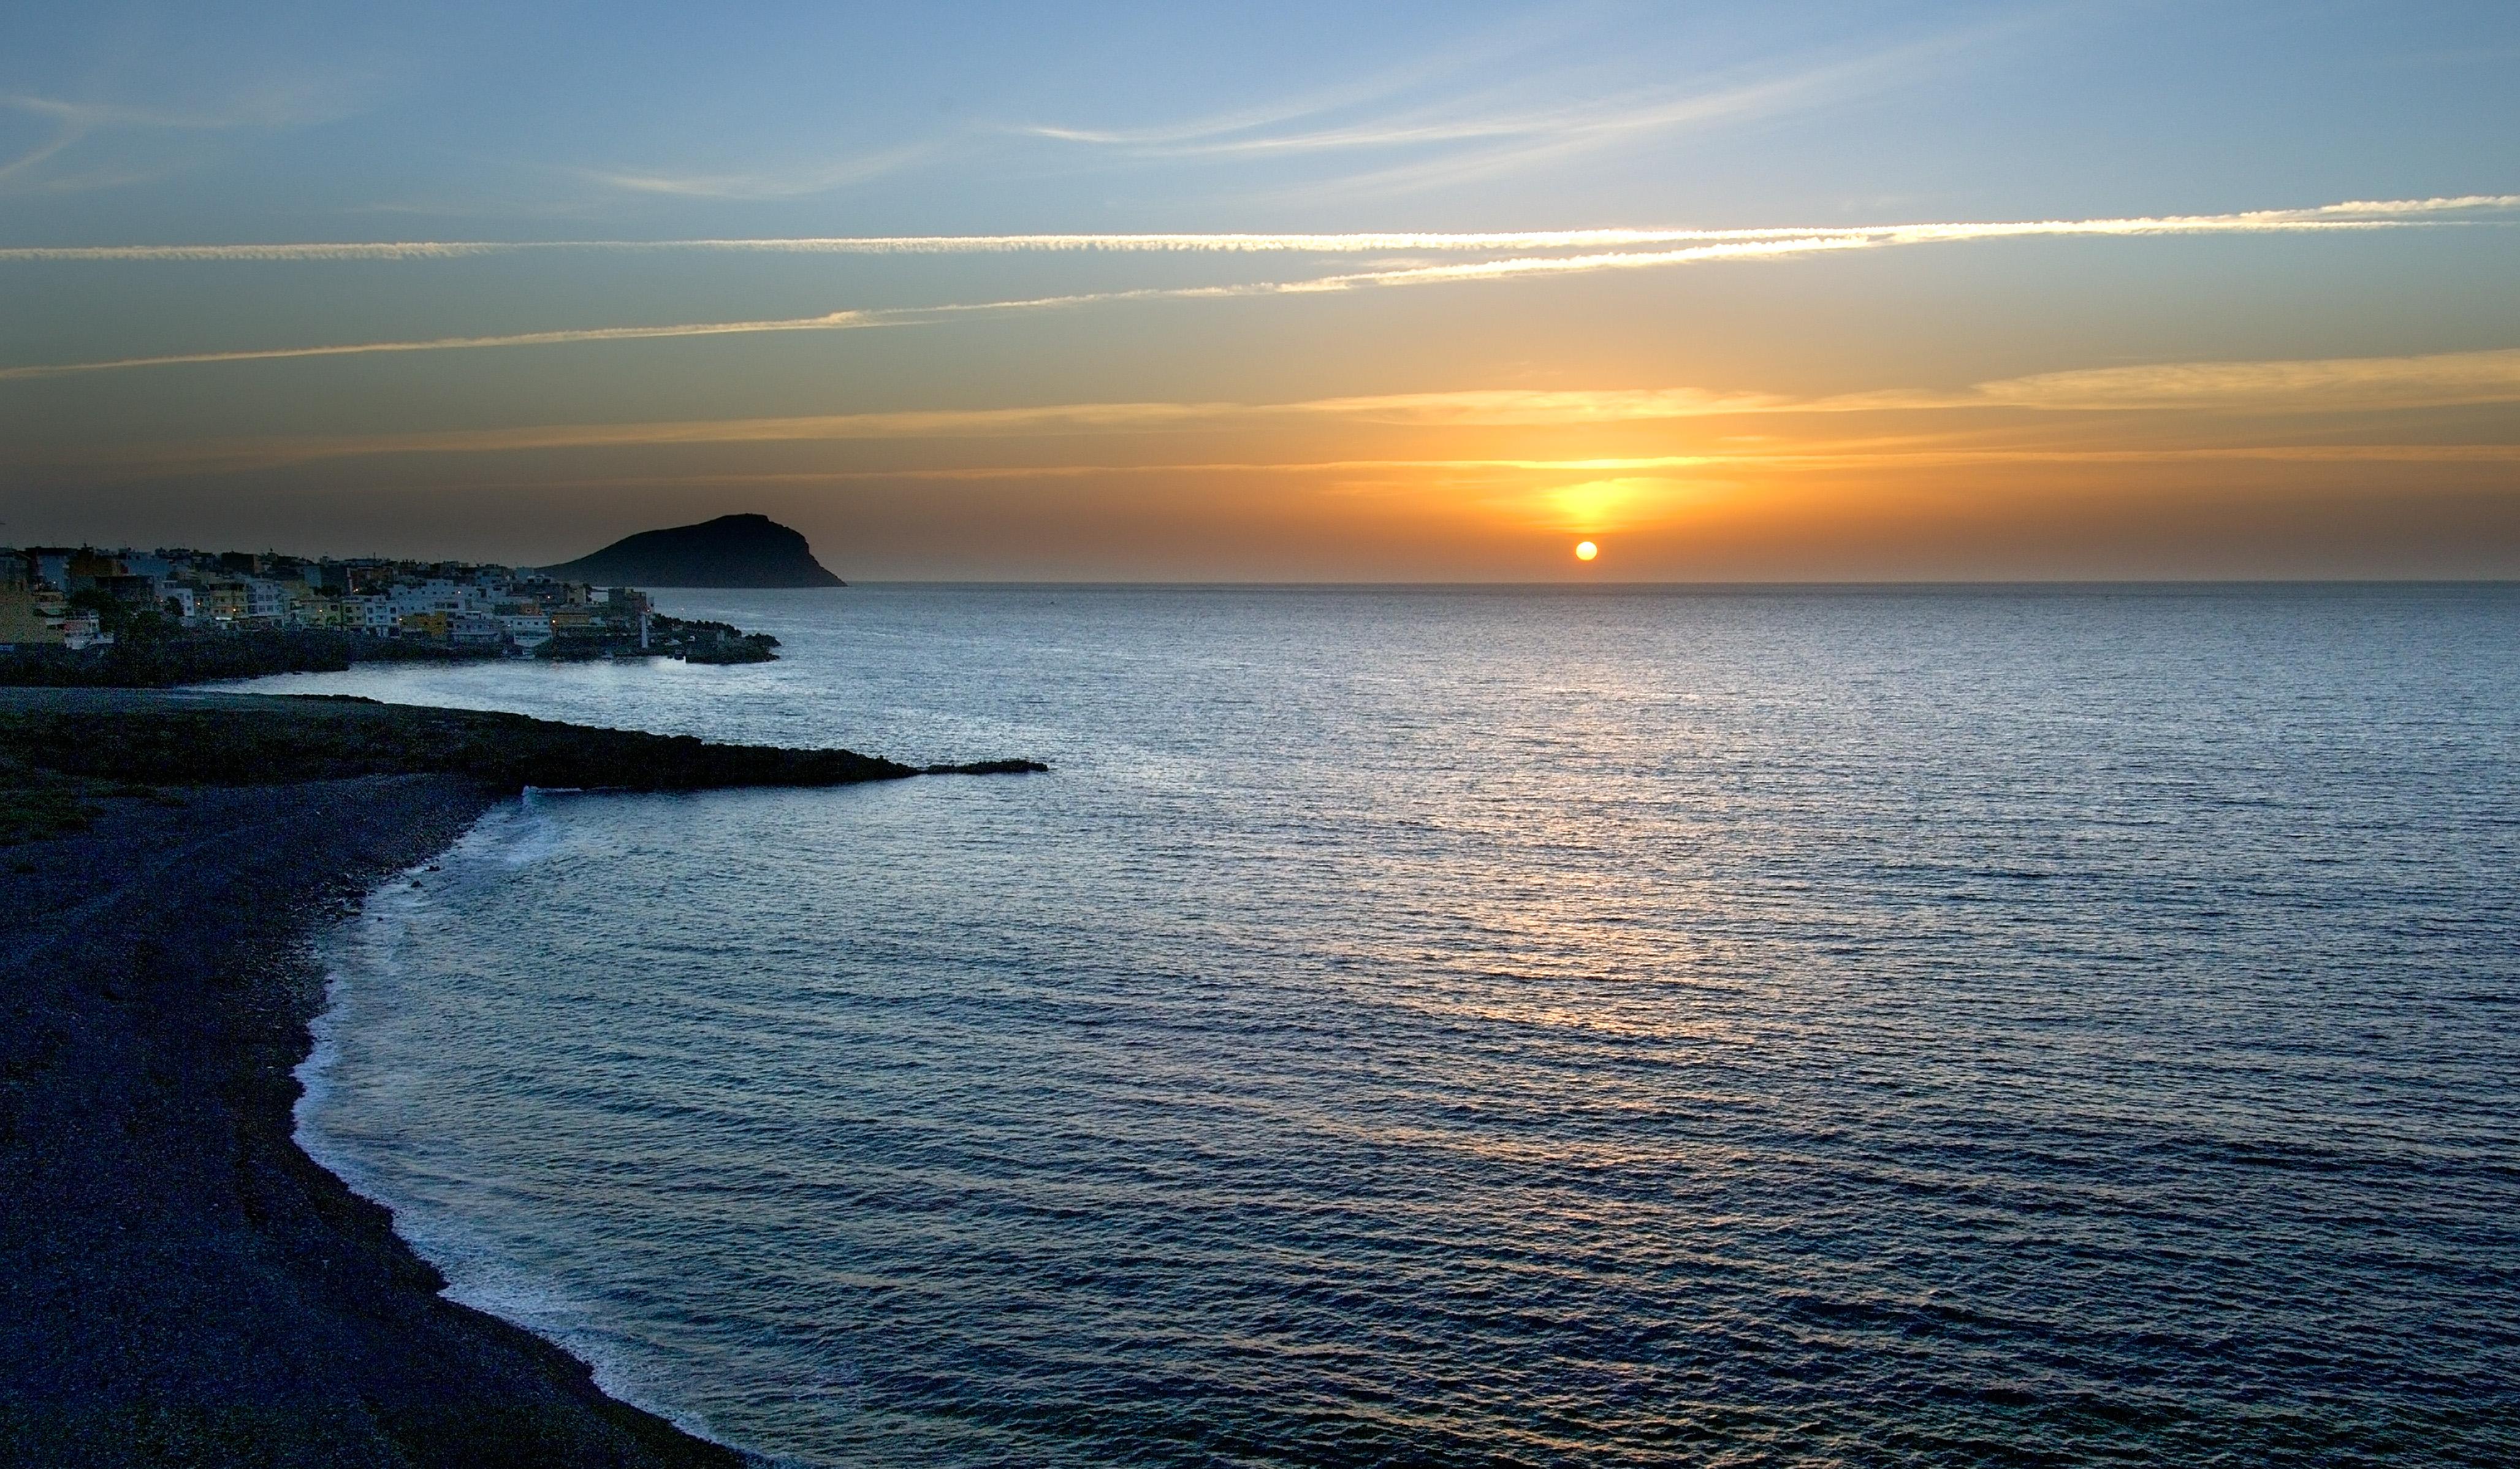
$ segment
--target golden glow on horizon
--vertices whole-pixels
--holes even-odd
[[[1552,528],[1580,534],[1669,525],[1689,487],[1681,481],[1656,475],[1634,475],[1581,482],[1552,488],[1536,497]]]
[[[1577,543],[1574,553],[1579,561],[1589,563],[1595,560],[1598,553],[1598,548],[1593,540],[1585,540]]]
[[[1649,472],[1740,465],[1811,465],[1818,454],[1839,466],[1848,450],[1889,458],[1958,453],[1968,458],[2141,458],[2198,452],[2338,458],[2508,457],[2508,444],[2337,443],[2215,442],[2214,417],[2310,417],[2520,404],[2520,347],[2409,356],[2167,362],[1993,379],[1953,390],[1893,386],[1815,396],[1700,387],[1446,390],[1271,401],[1086,400],[990,408],[934,408],[772,417],[731,417],[91,443],[60,462],[159,474],[215,473],[372,456],[640,450],[707,446],[1100,436],[1122,439],[1133,434],[1268,434],[1275,454],[1163,462],[1179,470],[1325,469],[1374,462],[1556,473]],[[1409,453],[1389,453],[1377,439],[1418,430],[1470,434],[1507,429],[1587,432],[1585,446],[1558,456],[1525,435],[1519,444],[1412,441]],[[1598,530],[1607,505],[1579,502],[1621,497],[1662,482],[1609,478],[1561,489],[1566,531]],[[1688,446],[1671,443],[1668,426],[1728,419],[1778,426],[1771,434],[1729,433]],[[1976,444],[1962,441],[1979,427],[2026,424],[2026,415],[2047,415],[2048,432],[2032,440],[2013,433]],[[2074,415],[2150,416],[2118,432],[2086,433]],[[1060,469],[1037,463],[964,468],[950,473],[1019,474]],[[1598,447],[1604,432],[1630,436],[1631,453],[1604,455]],[[1094,470],[1128,474],[1132,465],[1102,457]]]

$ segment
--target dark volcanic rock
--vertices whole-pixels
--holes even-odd
[[[23,647],[0,655],[0,687],[166,688],[182,684],[297,672],[338,671],[360,662],[428,663],[473,662],[496,656],[496,650],[450,649],[423,642],[328,629],[279,628],[230,631],[188,632],[172,636],[126,638],[108,647],[74,651],[56,646]]]
[[[721,588],[785,588],[840,586],[846,584],[815,560],[803,535],[759,514],[739,514],[690,526],[639,532],[575,561],[543,569],[546,574],[564,580],[609,585]]]
[[[240,785],[409,773],[458,774],[509,792],[527,786],[652,791],[752,786],[814,787],[901,778],[922,773],[919,768],[843,750],[798,750],[703,742],[697,738],[573,725],[510,713],[388,705],[349,697],[152,696],[78,700],[65,690],[52,706],[0,704],[0,762],[82,779],[146,785]]]
[[[716,744],[690,737],[573,725],[510,713],[384,704],[356,698],[93,689],[0,689],[0,847],[33,836],[84,830],[99,795],[147,795],[156,787],[258,785],[393,774],[446,774],[511,792],[527,787],[649,791],[762,786],[822,787],[922,775],[1031,773],[1049,768],[1036,760],[1014,759],[917,766],[839,750]]]

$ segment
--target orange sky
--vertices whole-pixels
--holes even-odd
[[[1932,385],[1487,387],[1274,399],[1210,392],[975,406],[479,423],[488,404],[448,407],[422,389],[454,358],[255,366],[262,373],[400,380],[415,404],[363,412],[355,432],[327,431],[335,406],[280,393],[248,433],[188,432],[59,444],[39,473],[74,486],[94,537],[216,540],[232,516],[277,539],[343,550],[378,542],[520,560],[554,558],[628,528],[731,509],[761,509],[801,527],[856,574],[1094,579],[1713,579],[2416,575],[2511,575],[2520,539],[2520,350],[2489,349],[2376,356],[2261,358],[2055,370]],[[498,365],[540,351],[543,371],[580,355],[660,349],[582,344],[511,350]],[[98,375],[20,387],[134,404]],[[168,393],[178,373],[245,368],[134,369],[129,386]],[[1548,296],[1551,283],[1446,289]],[[1579,567],[1571,546],[1589,536],[1604,554]],[[883,343],[848,344],[879,361]]]

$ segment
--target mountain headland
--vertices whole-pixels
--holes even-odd
[[[635,533],[577,560],[542,570],[555,578],[598,584],[743,589],[833,587],[846,584],[816,560],[804,535],[760,514],[734,514],[701,523]]]
[[[443,1278],[394,1234],[388,1211],[357,1196],[294,1145],[295,1076],[326,993],[311,936],[355,911],[362,892],[446,848],[484,810],[525,784],[649,790],[733,785],[809,785],[1043,768],[1029,761],[923,768],[844,752],[732,746],[495,714],[327,699],[110,689],[0,689],[0,1295],[12,1303],[0,1352],[0,1464],[97,1466],[135,1464],[740,1466],[744,1457],[603,1394],[583,1362],[520,1328],[442,1298]]]

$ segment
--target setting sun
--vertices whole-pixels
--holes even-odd
[[[1595,542],[1588,540],[1578,542],[1573,551],[1579,561],[1591,562],[1598,555],[1598,549]]]

